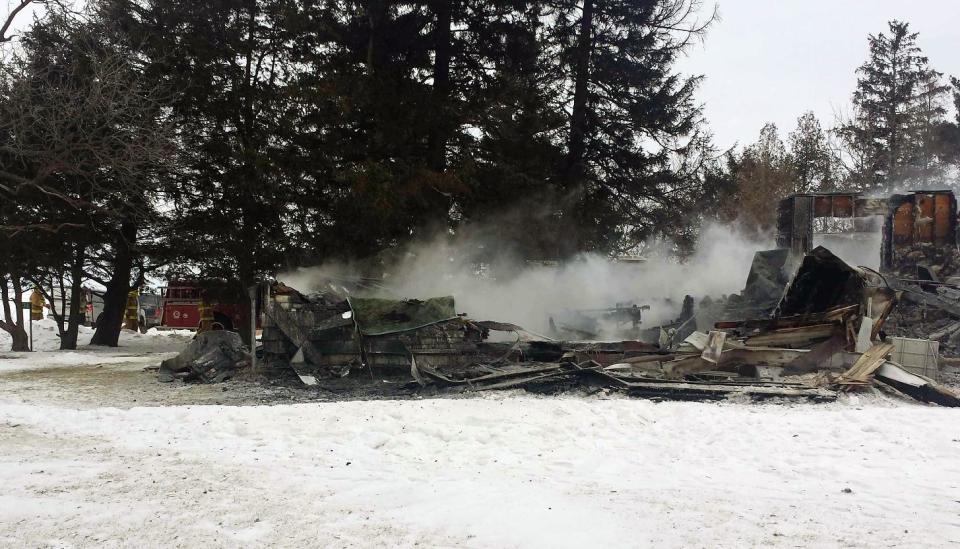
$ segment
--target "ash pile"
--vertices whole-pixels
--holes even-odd
[[[263,345],[265,368],[293,372],[306,386],[336,383],[374,384],[386,379],[405,389],[459,393],[519,388],[547,394],[568,391],[602,391],[646,398],[712,400],[732,397],[808,399],[815,401],[833,401],[840,393],[874,388],[924,402],[948,406],[960,405],[957,395],[941,383],[938,357],[918,348],[914,340],[889,336],[886,326],[907,291],[876,272],[849,265],[825,248],[817,247],[798,261],[791,261],[786,250],[758,252],[743,292],[695,311],[687,299],[676,325],[654,341],[577,341],[552,339],[504,322],[473,320],[457,312],[454,299],[448,296],[422,300],[397,300],[361,297],[337,284],[327,284],[323,291],[307,294],[277,283],[264,303]],[[720,314],[721,320],[704,320]]]

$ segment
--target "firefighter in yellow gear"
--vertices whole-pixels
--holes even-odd
[[[79,311],[80,321],[80,325],[86,326],[89,320],[88,315],[88,303],[87,290],[83,289],[80,292],[80,298],[79,302],[80,304]]]
[[[31,310],[31,319],[36,321],[39,320],[43,320],[44,316],[44,312],[45,300],[38,288],[34,288],[30,296]]]
[[[135,331],[139,329],[138,328],[139,290],[133,289],[128,294],[127,303],[124,318],[124,328]]]
[[[209,299],[205,292],[201,294],[201,298],[198,307],[200,318],[198,328],[198,333],[208,331],[213,328],[214,318],[214,304]]]

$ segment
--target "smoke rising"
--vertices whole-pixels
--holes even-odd
[[[746,235],[726,226],[710,225],[703,229],[696,252],[684,262],[678,261],[671,252],[670,242],[650,243],[642,261],[613,261],[597,254],[586,254],[560,265],[529,264],[511,251],[509,246],[475,237],[458,239],[440,238],[408,248],[391,264],[375,269],[365,265],[333,263],[278,275],[279,280],[305,293],[319,290],[328,279],[347,279],[362,274],[373,275],[382,287],[377,293],[388,297],[421,298],[445,295],[454,295],[458,310],[477,320],[494,320],[517,324],[535,332],[548,332],[550,316],[573,310],[611,308],[622,302],[652,307],[644,312],[643,327],[653,327],[678,317],[684,296],[717,296],[742,291],[755,251],[772,248],[772,238]]]

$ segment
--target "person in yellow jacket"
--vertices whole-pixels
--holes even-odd
[[[139,291],[133,288],[128,294],[127,302],[124,319],[124,328],[135,331],[139,329],[138,328]]]
[[[197,332],[200,333],[213,329],[214,325],[214,304],[209,299],[205,292],[202,292],[200,302],[198,306],[198,311],[200,316],[198,328]]]
[[[44,320],[44,312],[45,300],[38,288],[34,288],[30,296],[31,310],[31,320]]]

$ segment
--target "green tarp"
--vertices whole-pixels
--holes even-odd
[[[455,303],[452,295],[424,300],[395,300],[371,298],[350,298],[349,302],[355,319],[363,335],[372,336],[383,335],[412,330],[425,326],[456,318]]]

